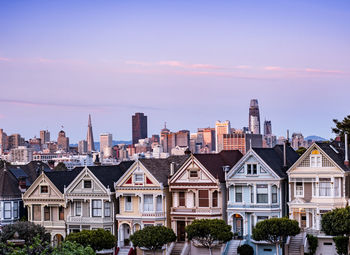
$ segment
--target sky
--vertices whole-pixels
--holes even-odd
[[[214,127],[217,120],[231,120],[231,127],[240,128],[248,125],[248,111],[250,99],[255,98],[259,101],[261,120],[271,120],[273,133],[278,136],[285,135],[287,129],[307,135],[317,135],[327,138],[333,137],[331,130],[333,118],[342,119],[349,114],[350,70],[350,1],[295,0],[291,1],[235,1],[190,1],[125,1],[24,1],[0,1],[0,126],[7,134],[20,133],[27,139],[39,135],[39,130],[48,129],[55,140],[62,125],[72,143],[86,138],[88,114],[91,114],[95,140],[101,132],[113,133],[113,140],[131,140],[131,115],[136,112],[144,112],[148,117],[148,135],[159,134],[165,122],[171,131],[187,129],[194,133],[200,127]]]

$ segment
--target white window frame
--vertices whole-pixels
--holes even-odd
[[[91,179],[88,180],[88,179],[84,180],[83,181],[83,189],[92,189],[93,187],[93,183]],[[91,187],[89,188],[85,188],[85,182],[88,181],[91,183]]]
[[[75,210],[75,216],[82,216],[82,202],[80,201],[75,201],[74,205],[76,206],[74,206]],[[78,212],[78,209],[80,209],[80,212]],[[77,206],[80,205],[79,207]]]
[[[143,198],[144,198],[143,205],[143,211],[146,212],[153,212],[154,210],[154,199],[153,194],[145,194]],[[151,199],[151,203],[147,203],[146,205],[146,197],[151,198],[150,201]]]
[[[310,167],[322,167],[322,155],[318,154],[311,154],[310,157]]]
[[[258,170],[259,166],[258,163],[247,163],[246,166],[247,171],[246,169],[246,171],[247,175],[252,176],[257,176],[259,171]],[[248,173],[248,166],[252,167],[251,168],[251,173]],[[254,164],[256,167],[256,172],[255,174],[253,170],[254,166],[253,168]]]
[[[304,197],[304,182],[295,182],[294,185],[295,183],[294,188],[294,196],[297,197]],[[302,194],[298,194],[297,185],[297,183],[302,183],[302,187],[301,185],[302,189]]]
[[[38,186],[40,187],[39,192],[40,190],[40,194],[49,194],[49,186],[47,185],[42,185]],[[42,190],[42,187],[47,187],[47,192],[42,192],[41,188]]]
[[[107,201],[105,202],[104,203],[104,217],[111,217],[111,203]]]
[[[162,212],[163,210],[163,199],[161,195],[157,195],[159,196],[156,196],[156,211],[158,212]]]
[[[16,201],[14,202],[13,203],[13,218],[15,219],[19,218],[19,205],[17,201]]]
[[[11,219],[12,217],[12,202],[7,202],[9,201],[5,202],[4,203],[4,209],[3,207],[4,215],[4,219]],[[8,213],[9,211],[10,215],[9,217],[6,217],[6,213]],[[5,207],[8,205],[9,205],[9,209]]]
[[[102,201],[100,200],[92,200],[92,217],[102,217]],[[94,204],[96,203],[97,205]]]
[[[271,188],[271,203],[275,204],[278,203],[278,189],[277,185],[272,185]],[[276,191],[275,193],[276,195],[276,200],[274,203],[273,198],[273,194],[274,194],[273,190],[275,187]]]
[[[142,173],[135,173],[134,176],[134,182],[137,183],[143,183],[144,181],[144,174]],[[141,176],[140,180],[138,180],[137,176]]]
[[[235,187],[235,195],[234,193],[235,197],[235,202],[238,203],[243,203],[243,186],[238,185],[236,186]],[[240,191],[241,197],[241,201],[237,201],[237,194],[240,194],[236,191],[239,190],[236,188],[240,188],[241,192]]]
[[[133,211],[132,196],[126,196],[124,198],[124,210],[125,212],[129,212]],[[127,201],[129,197],[130,197],[130,202]],[[129,204],[130,206],[127,205]]]

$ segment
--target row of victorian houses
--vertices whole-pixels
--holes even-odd
[[[165,159],[139,159],[135,161],[126,161],[114,166],[95,166],[79,167],[69,171],[41,171],[37,178],[30,183],[30,187],[22,194],[22,199],[27,211],[28,220],[44,226],[51,234],[53,242],[61,242],[69,233],[89,229],[103,228],[110,231],[118,237],[118,247],[130,246],[129,238],[132,233],[149,225],[164,225],[172,228],[177,235],[179,243],[186,240],[185,227],[195,219],[212,218],[224,219],[231,227],[240,244],[247,243],[253,246],[256,254],[276,254],[275,247],[264,242],[258,242],[252,239],[252,230],[257,222],[274,217],[287,217],[297,220],[303,230],[302,234],[287,241],[286,252],[302,254],[307,247],[305,240],[306,233],[310,232],[319,237],[318,254],[336,254],[332,239],[321,233],[321,219],[323,214],[335,208],[349,205],[349,166],[344,147],[339,141],[330,143],[314,143],[301,157],[289,146],[278,145],[273,148],[252,148],[244,156],[238,151],[222,151],[217,154],[194,154],[188,153],[182,156],[171,156]],[[0,221],[9,213],[1,195],[3,184],[0,188]],[[237,241],[233,240],[220,251],[226,254],[233,254]],[[13,202],[11,215],[14,220],[16,215]],[[2,176],[10,173],[0,172],[0,185]]]

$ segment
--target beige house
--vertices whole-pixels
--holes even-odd
[[[126,247],[130,245],[129,239],[131,234],[144,227],[150,225],[159,225],[170,226],[170,221],[169,212],[171,201],[168,185],[168,181],[171,165],[175,172],[189,156],[172,156],[165,159],[140,159],[133,164],[115,184],[116,197],[118,202],[116,217],[118,228],[118,247]]]
[[[74,179],[78,172],[76,171],[53,171],[51,172],[42,172],[38,178],[34,182],[23,195],[22,199],[24,204],[27,208],[28,216],[28,221],[44,226],[51,235],[52,242],[60,243],[66,236],[66,221],[68,209],[64,194],[64,187],[66,183],[68,183]]]
[[[300,226],[304,231],[318,236],[320,240],[318,254],[335,254],[334,245],[331,237],[326,237],[321,231],[321,223],[322,215],[336,208],[344,207],[347,205],[349,196],[349,165],[346,161],[344,147],[339,142],[327,143],[322,143],[318,142],[311,145],[307,150],[294,164],[287,172],[289,179],[289,218],[297,220]]]

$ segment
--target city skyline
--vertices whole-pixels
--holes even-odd
[[[67,136],[76,143],[86,138],[86,115],[92,114],[95,135],[108,132],[117,140],[131,140],[131,129],[130,116],[136,112],[143,112],[149,117],[148,134],[159,134],[165,120],[171,132],[186,129],[195,132],[197,128],[214,127],[217,120],[230,120],[232,127],[241,128],[247,125],[249,100],[256,97],[259,101],[261,123],[266,119],[272,121],[274,135],[285,135],[287,129],[307,135],[318,135],[326,138],[335,137],[331,132],[332,119],[342,119],[348,115],[349,103],[347,99],[350,79],[349,11],[350,3],[346,1],[338,1],[334,4],[324,1],[296,1],[285,3],[270,1],[248,3],[224,1],[219,4],[203,1],[167,3],[158,1],[144,2],[106,2],[102,5],[95,2],[47,2],[43,1],[19,3],[4,0],[0,5],[0,85],[0,126],[8,133],[19,133],[27,139],[35,135],[39,138],[39,130],[48,129],[52,136],[57,134],[63,125]]]

